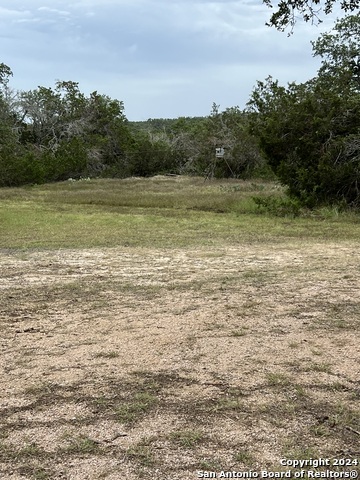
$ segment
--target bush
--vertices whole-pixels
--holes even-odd
[[[263,197],[252,197],[254,201],[257,206],[259,212],[281,217],[295,217],[300,215],[301,211],[301,205],[300,201],[295,199],[289,198],[282,198],[271,196],[265,198]]]
[[[266,85],[261,84],[253,101],[258,109],[252,119],[252,131],[259,136],[261,148],[266,155],[270,166],[283,184],[287,186],[289,195],[299,200],[304,206],[312,208],[317,205],[344,203],[359,207],[360,163],[360,96],[339,97],[336,93],[328,91],[324,85],[312,82],[302,85],[291,85],[286,89],[279,86],[269,78]],[[266,107],[260,103],[266,102]]]

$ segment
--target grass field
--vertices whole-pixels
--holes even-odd
[[[124,180],[86,180],[15,189],[0,189],[0,248],[78,248],[122,246],[167,248],[180,247],[193,247],[240,244],[245,241],[257,242],[322,239],[335,240],[339,239],[358,240],[360,230],[360,217],[353,214],[339,215],[336,210],[324,209],[300,218],[276,217],[261,214],[252,197],[283,196],[281,187],[275,184],[258,181],[217,180],[204,182],[203,178],[177,177],[155,177],[151,179],[132,178]]]
[[[57,184],[0,190],[0,327],[1,339],[0,478],[12,480],[69,479],[74,480],[240,478],[220,476],[220,472],[258,472],[285,472],[291,476],[300,471],[290,460],[328,459],[331,466],[304,466],[325,478],[325,471],[360,472],[360,355],[359,334],[360,302],[359,259],[360,215],[324,208],[298,216],[273,216],[259,210],[252,197],[284,198],[281,186],[265,181],[216,180],[208,181],[198,178],[160,176],[148,179],[70,181]],[[345,465],[334,465],[337,458],[344,459]]]

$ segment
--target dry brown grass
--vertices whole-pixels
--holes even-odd
[[[153,246],[114,246],[106,248],[0,250],[0,326],[1,340],[0,477],[9,480],[71,480],[126,479],[183,480],[199,478],[197,472],[283,470],[280,458],[360,458],[359,296],[358,243],[345,238],[334,240],[289,236],[280,238],[273,233],[271,238],[253,242],[250,237],[222,244],[222,235],[198,246]]]
[[[280,469],[279,460],[284,457],[316,455],[331,458],[340,456],[355,457],[359,449],[359,403],[359,323],[360,303],[356,298],[357,284],[356,246],[314,243],[310,246],[243,245],[231,248],[162,251],[123,248],[49,251],[1,254],[2,406],[1,410],[0,471],[5,479],[116,479],[121,478],[188,479],[197,478],[197,471]]]

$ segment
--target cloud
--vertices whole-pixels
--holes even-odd
[[[2,23],[4,20],[8,21],[22,16],[25,14],[29,14],[28,10],[21,11],[23,10],[12,9],[8,8],[0,7],[0,18]]]
[[[62,16],[69,16],[71,12],[67,11],[61,10],[48,7],[44,6],[41,7],[40,6],[37,10],[41,12],[45,12],[51,14],[56,14]]]
[[[27,0],[25,10],[23,0],[1,0],[0,21],[3,61],[14,70],[14,88],[31,89],[38,85],[51,86],[58,79],[78,81],[87,92],[96,90],[124,101],[128,118],[187,115],[203,115],[208,113],[214,100],[224,106],[244,105],[257,79],[262,79],[270,74],[282,81],[302,81],[315,76],[317,65],[311,54],[310,39],[315,39],[321,30],[299,23],[292,38],[264,26],[271,12],[259,0],[224,1],[192,0],[52,0],[50,5],[41,0]]]

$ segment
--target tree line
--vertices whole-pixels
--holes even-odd
[[[10,87],[11,67],[0,63],[0,187],[67,180],[69,178],[147,176],[167,173],[242,178],[273,174],[288,188],[288,194],[303,206],[312,207],[323,204],[339,204],[359,208],[360,201],[360,15],[350,15],[338,21],[331,32],[322,34],[313,44],[313,55],[321,58],[321,65],[316,77],[304,83],[293,83],[283,86],[270,76],[256,85],[244,110],[234,106],[221,112],[215,102],[207,117],[183,117],[175,119],[150,119],[145,122],[131,122],[126,119],[123,102],[94,91],[88,97],[80,91],[78,83],[71,81],[58,81],[53,88],[42,87],[29,91],[14,92]],[[215,159],[216,147],[224,147],[224,158]]]
[[[130,122],[126,119],[123,102],[111,98],[96,91],[87,96],[82,93],[77,82],[69,81],[57,81],[54,88],[39,86],[36,90],[15,92],[8,86],[13,72],[6,64],[0,64],[0,186],[13,186],[66,180],[72,178],[105,176],[110,177],[147,176],[164,173],[204,175],[212,163],[216,147],[223,144],[228,148],[227,160],[214,168],[214,176],[246,176],[266,162],[257,147],[257,141],[248,131],[246,114],[236,107],[220,113],[216,104],[208,117],[168,119],[150,119],[145,122]]]

